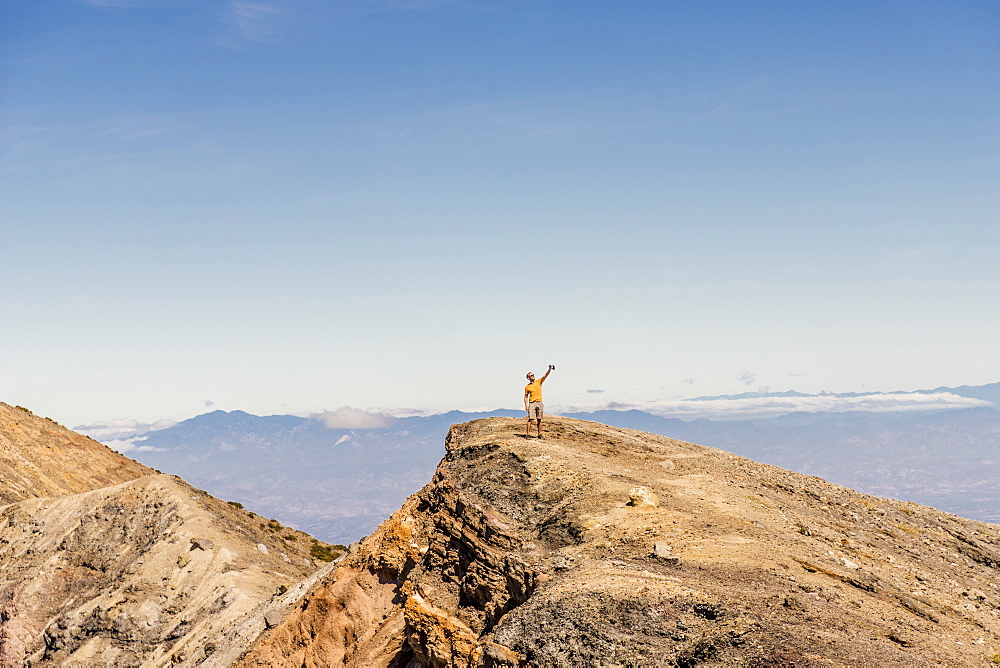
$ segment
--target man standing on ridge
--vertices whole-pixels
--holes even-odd
[[[531,437],[530,432],[531,423],[535,421],[537,425],[538,438],[542,439],[542,422],[543,414],[542,391],[542,384],[548,376],[556,367],[550,364],[546,372],[543,377],[537,380],[532,372],[527,373],[526,377],[529,382],[525,387],[524,392],[524,403],[528,416],[526,435],[529,439]]]

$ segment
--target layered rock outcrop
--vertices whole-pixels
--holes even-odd
[[[569,419],[549,420],[545,440],[525,439],[518,419],[492,418],[454,427],[448,437],[447,452],[432,481],[362,543],[237,664],[243,666],[806,666],[888,666],[991,665],[1000,649],[1000,527],[957,517],[926,507],[864,495],[842,487],[715,450],[648,434]]]

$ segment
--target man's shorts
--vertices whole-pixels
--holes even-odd
[[[529,421],[536,420],[541,420],[543,417],[543,402],[530,402],[528,405],[528,417]]]

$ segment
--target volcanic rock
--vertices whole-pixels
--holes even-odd
[[[281,623],[261,636],[239,666],[942,666],[988,666],[1000,650],[1000,528],[913,504],[864,495],[849,489],[716,450],[645,433],[563,418],[548,419],[545,441],[523,439],[521,420],[492,418],[452,427],[445,456],[431,481],[329,573]],[[632,489],[646,488],[660,500],[657,507],[628,505]]]

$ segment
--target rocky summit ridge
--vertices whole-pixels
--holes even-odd
[[[447,453],[430,482],[314,586],[277,626],[262,634],[238,666],[932,666],[990,666],[1000,661],[1000,528],[914,504],[875,497],[717,450],[636,431],[565,418],[547,419],[545,440],[524,438],[522,420],[492,417],[453,427],[447,439]]]

